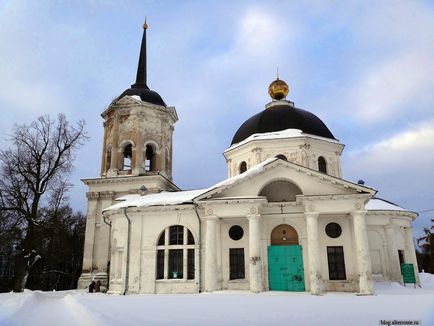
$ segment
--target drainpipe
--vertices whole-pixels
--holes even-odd
[[[126,267],[125,284],[124,291],[123,295],[125,295],[128,289],[129,277],[129,272],[130,252],[130,245],[131,225],[131,221],[127,214],[127,208],[129,207],[124,207],[124,214],[128,222],[127,242],[127,252],[126,263]]]
[[[103,219],[104,223],[108,225],[109,227],[109,239],[108,252],[108,256],[110,263],[111,261],[111,231],[112,225],[111,221],[109,222],[107,222],[107,218],[103,213]],[[110,270],[111,269],[107,268],[107,290],[109,289],[110,275]],[[111,264],[110,265],[111,267]]]
[[[198,205],[197,204],[193,202],[195,212],[198,220],[199,232],[198,238],[199,252],[198,264],[199,274],[198,284],[199,288],[199,292],[200,294],[202,289],[201,282],[201,258],[202,254],[201,247],[201,222],[197,209],[198,209]]]

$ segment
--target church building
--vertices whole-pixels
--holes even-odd
[[[411,224],[418,215],[376,196],[377,191],[360,182],[356,184],[342,178],[341,156],[344,146],[318,117],[311,112],[298,108],[288,98],[288,85],[278,77],[269,86],[270,99],[265,108],[244,122],[234,134],[232,142],[224,153],[227,164],[228,178],[205,189],[182,191],[174,182],[172,176],[173,131],[178,118],[175,107],[167,105],[159,94],[149,88],[147,83],[146,40],[147,26],[145,22],[137,73],[136,82],[113,101],[102,114],[104,130],[100,177],[82,180],[88,187],[88,202],[83,269],[78,288],[86,288],[92,280],[100,280],[110,293],[194,293],[223,290],[274,291],[307,291],[313,294],[335,291],[344,291],[367,295],[374,294],[373,281],[402,281],[400,264],[405,263],[413,264],[417,278],[417,265]]]

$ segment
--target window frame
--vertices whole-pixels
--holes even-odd
[[[157,240],[155,264],[155,281],[192,281],[196,279],[196,257],[197,249],[193,234],[188,228],[182,225],[171,225],[163,230]],[[177,233],[177,240],[175,244],[170,244],[171,236],[173,232]],[[179,238],[180,233],[182,233],[182,242]],[[171,230],[171,228],[177,228],[177,231]],[[178,231],[181,226],[182,232]]]

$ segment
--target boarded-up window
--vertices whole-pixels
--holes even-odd
[[[229,253],[230,259],[230,280],[237,279],[244,279],[245,277],[245,266],[244,253],[244,249],[242,248],[231,248]]]
[[[346,279],[346,275],[344,257],[343,247],[341,246],[331,246],[327,247],[328,264],[329,270],[329,279],[332,280],[344,280]]]

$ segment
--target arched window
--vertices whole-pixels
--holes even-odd
[[[154,149],[150,144],[146,145],[145,160],[145,170],[149,172],[153,171],[155,168],[155,154]]]
[[[285,155],[281,154],[280,154],[275,157],[286,161],[287,161],[287,157]]]
[[[130,170],[132,167],[132,144],[129,144],[125,146],[123,152],[123,170]]]
[[[106,152],[105,172],[106,172],[110,169],[111,165],[111,146],[108,146]]]
[[[320,156],[318,159],[318,168],[319,172],[326,173],[327,173],[327,164],[325,159],[323,158],[325,157]]]
[[[247,171],[247,165],[245,161],[241,162],[239,169],[240,174],[241,174]]]
[[[286,202],[295,201],[297,195],[302,195],[302,192],[298,186],[291,182],[286,180],[278,180],[272,182],[268,184],[260,191],[259,196],[265,196],[269,202]]]
[[[194,238],[191,232],[188,228],[181,225],[174,225],[165,229],[160,236],[158,240],[157,247],[156,275],[156,279],[180,279],[189,280],[195,278],[195,267]]]

